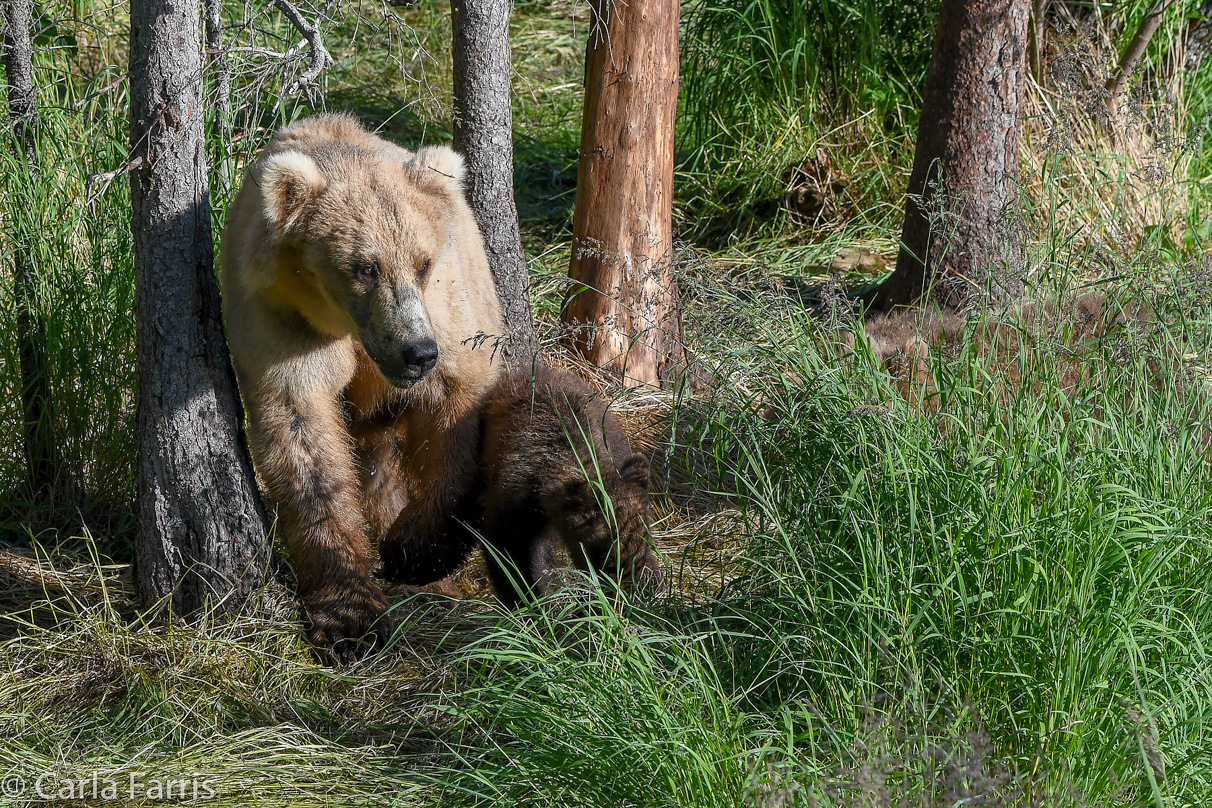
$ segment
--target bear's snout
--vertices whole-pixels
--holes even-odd
[[[418,341],[406,346],[401,354],[407,372],[414,375],[419,379],[433,370],[437,363],[439,351],[436,341],[430,337]]]

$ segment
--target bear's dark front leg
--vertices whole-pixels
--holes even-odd
[[[383,577],[392,582],[420,586],[438,581],[450,574],[468,557],[477,540],[475,530],[479,526],[477,460],[479,432],[478,416],[468,415],[453,428],[444,430],[419,419],[407,427],[414,433],[423,430],[424,440],[409,439],[408,457],[403,464],[410,467],[409,500],[382,539],[380,550]]]

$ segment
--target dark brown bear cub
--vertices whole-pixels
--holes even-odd
[[[580,570],[592,569],[629,589],[641,583],[657,584],[660,568],[646,541],[650,467],[644,457],[631,451],[616,418],[609,413],[602,398],[575,376],[540,365],[520,369],[502,378],[487,396],[483,411],[482,475],[482,533],[489,546],[488,570],[501,602],[515,608],[529,592],[540,595],[553,591],[558,580],[559,550],[562,546]]]

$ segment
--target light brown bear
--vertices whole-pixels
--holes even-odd
[[[457,518],[474,498],[481,401],[502,370],[493,339],[506,331],[479,230],[461,190],[462,159],[447,147],[427,147],[412,153],[364,131],[351,116],[320,115],[280,130],[253,164],[229,213],[221,248],[223,304],[231,352],[249,419],[248,432],[253,456],[294,564],[310,639],[319,646],[337,645],[342,656],[359,652],[352,640],[368,635],[378,645],[391,634],[384,596],[374,581],[373,543],[379,543],[385,578],[419,585],[445,577],[465,556],[474,539]]]

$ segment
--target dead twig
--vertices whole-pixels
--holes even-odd
[[[287,89],[287,94],[302,92],[310,106],[315,107],[312,91],[319,77],[334,61],[322,42],[318,19],[322,19],[327,15],[328,3],[319,11],[316,23],[308,23],[296,7],[287,0],[273,0],[273,5],[281,11],[305,39],[311,52],[310,64]]]
[[[88,175],[86,179],[86,206],[91,207],[94,201],[104,193],[113,180],[125,175],[140,167],[143,162],[142,156],[136,156],[118,168],[108,172]],[[99,189],[94,190],[94,186],[100,185]]]

